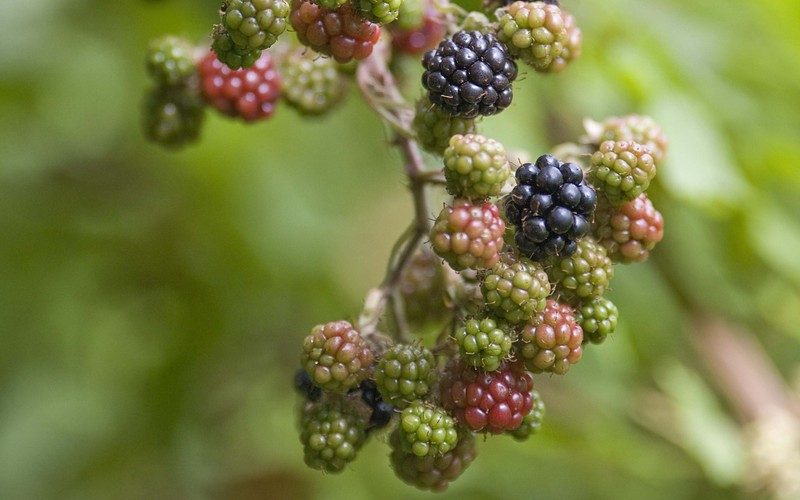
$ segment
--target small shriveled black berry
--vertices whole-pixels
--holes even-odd
[[[313,401],[317,401],[321,396],[321,389],[313,384],[311,377],[304,368],[300,368],[295,372],[294,383],[295,389],[307,397],[308,400]]]

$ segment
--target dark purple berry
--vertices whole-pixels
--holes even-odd
[[[425,70],[422,77],[422,82],[427,91],[430,102],[452,115],[467,118],[473,118],[479,115],[492,115],[501,111],[511,103],[512,95],[511,83],[516,77],[517,71],[516,64],[508,55],[506,46],[499,43],[493,34],[486,34],[476,31],[459,31],[449,39],[442,41],[436,49],[428,52],[423,56],[422,63]]]
[[[576,251],[575,240],[588,234],[590,227],[589,221],[593,215],[596,204],[596,195],[594,189],[584,182],[582,169],[575,163],[560,163],[558,159],[551,155],[542,155],[532,164],[527,163],[519,167],[516,172],[517,185],[512,190],[511,199],[515,202],[511,220],[518,230],[515,242],[521,254],[534,260],[541,261],[553,256],[567,257]],[[521,203],[529,196],[529,202],[525,204]]]

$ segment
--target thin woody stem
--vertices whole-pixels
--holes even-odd
[[[394,143],[402,152],[404,159],[404,172],[408,180],[414,206],[414,220],[411,226],[400,238],[394,246],[386,274],[379,287],[371,291],[361,324],[373,330],[387,308],[393,318],[396,339],[406,343],[409,339],[406,321],[399,302],[398,286],[402,276],[420,245],[430,229],[430,209],[428,205],[425,188],[429,184],[440,184],[444,181],[438,173],[426,171],[424,161],[415,138],[412,125],[414,113],[400,92],[396,80],[388,67],[389,47],[385,41],[381,41],[375,48],[372,55],[360,64],[357,73],[358,85],[368,104],[393,130],[395,135]]]

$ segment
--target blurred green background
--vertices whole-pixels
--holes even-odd
[[[139,107],[148,85],[142,58],[149,39],[172,32],[202,42],[215,18],[219,1],[151,1],[30,0],[24,3],[0,2],[0,346],[0,497],[11,499],[257,499],[417,498],[431,495],[403,485],[388,468],[388,447],[373,440],[344,474],[326,476],[305,467],[295,425],[296,396],[291,387],[302,339],[314,324],[356,316],[366,291],[380,281],[391,245],[413,215],[399,162],[378,120],[352,86],[347,104],[328,117],[309,121],[282,106],[269,122],[248,126],[209,112],[200,144],[170,153],[142,139]],[[562,0],[584,32],[584,56],[561,76],[543,77],[527,70],[516,85],[512,108],[481,123],[480,131],[532,156],[581,134],[581,121],[634,112],[653,116],[671,139],[671,148],[651,195],[666,220],[666,237],[646,264],[618,267],[609,295],[622,312],[619,332],[602,346],[591,346],[569,376],[535,378],[549,408],[544,432],[523,444],[498,436],[479,443],[478,460],[441,498],[636,499],[799,498],[800,427],[796,395],[800,352],[800,4],[792,0],[720,1]],[[764,438],[778,414],[786,426],[781,439]],[[409,81],[416,82],[417,63],[408,63]]]

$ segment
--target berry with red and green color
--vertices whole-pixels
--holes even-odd
[[[301,364],[309,374],[316,385],[327,391],[343,393],[356,386],[370,375],[374,359],[372,353],[358,331],[348,322],[343,320],[319,325],[305,338],[301,358]]]
[[[612,261],[624,263],[642,262],[648,258],[649,254],[663,237],[664,219],[660,212],[656,210],[645,192],[635,198],[616,207],[606,203],[599,204],[592,231],[600,244],[605,247]]]
[[[481,203],[474,203],[465,198],[455,199],[452,206],[445,206],[434,223],[430,233],[430,239],[433,250],[455,270],[472,269],[487,269],[492,267],[499,261],[505,229],[505,225],[495,204],[487,202]]]
[[[199,65],[202,92],[206,100],[222,113],[250,122],[269,118],[274,112],[276,103],[280,96],[280,78],[271,55],[264,51],[260,57],[250,69],[232,70],[217,59],[213,53],[208,54]]]
[[[384,352],[377,364],[373,375],[377,387],[383,399],[399,408],[403,408],[412,402],[427,395],[435,381],[435,358],[429,350],[419,345],[396,344]]]
[[[546,307],[544,311],[536,315],[520,329],[519,340],[515,343],[516,358],[523,361],[526,368],[535,373],[549,372],[562,375],[568,372],[572,365],[577,363],[582,355],[583,332],[575,317],[573,308],[567,304],[560,303],[553,299],[548,299]]]
[[[520,363],[505,362],[496,371],[488,371],[472,367],[462,359],[455,357],[448,364],[440,381],[441,403],[458,421],[472,430],[496,434],[515,429],[521,425],[525,416],[531,411],[533,400],[530,392],[533,388],[533,379]]]
[[[292,0],[291,8],[290,21],[300,42],[322,54],[332,56],[338,63],[345,63],[354,59],[360,60],[369,56],[380,37],[381,30],[379,25],[362,18],[348,2],[335,10],[326,9],[309,0]]]
[[[304,448],[304,461],[309,467],[328,473],[338,473],[344,470],[345,466],[356,458],[358,452],[365,441],[365,422],[349,404],[347,400],[333,399],[307,404],[302,411],[300,425],[301,429],[300,440]]]
[[[459,438],[455,448],[439,456],[432,456],[420,457],[411,452],[405,451],[399,433],[392,433],[389,444],[391,448],[390,461],[395,474],[404,482],[419,489],[434,491],[444,491],[450,483],[459,477],[474,460],[477,454],[474,435],[466,429],[458,429]]]

